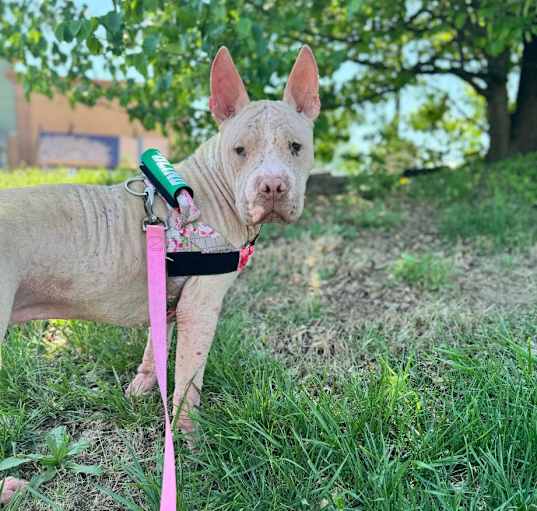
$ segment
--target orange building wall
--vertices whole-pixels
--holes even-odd
[[[101,100],[93,107],[78,105],[72,108],[65,96],[57,94],[51,99],[39,94],[33,94],[28,102],[25,98],[21,84],[15,84],[16,92],[16,111],[17,123],[16,134],[10,141],[9,154],[10,166],[31,165],[38,165],[37,156],[39,135],[40,131],[115,136],[119,137],[120,153],[120,162],[135,167],[140,149],[156,147],[168,154],[170,141],[159,132],[145,130],[138,121],[130,121],[126,112],[115,102]]]

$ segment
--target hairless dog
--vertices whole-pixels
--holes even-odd
[[[126,326],[144,325],[148,323],[147,284],[144,234],[141,229],[144,211],[142,202],[125,191],[123,186],[77,186],[59,185],[0,191],[0,341],[9,325],[36,319],[58,318],[91,320]],[[319,113],[318,70],[312,51],[306,46],[301,49],[291,72],[281,101],[251,101],[227,48],[220,48],[211,66],[209,107],[219,127],[218,133],[198,148],[194,154],[176,166],[195,192],[195,201],[201,212],[201,221],[211,226],[237,248],[255,237],[261,224],[269,222],[292,223],[298,219],[303,209],[306,182],[314,160],[313,123]],[[204,370],[224,296],[237,276],[235,272],[221,275],[180,278],[168,283],[168,293],[177,297],[176,318],[179,337],[175,369],[174,414],[181,403],[178,424],[184,432],[191,433],[194,427],[188,412],[199,404]],[[129,395],[147,393],[156,383],[151,345],[148,341],[138,372],[126,391]],[[6,478],[0,500],[4,504],[25,482],[14,478]],[[157,211],[161,217],[165,214],[165,206],[158,200]]]

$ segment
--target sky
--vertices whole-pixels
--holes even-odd
[[[88,13],[92,16],[99,16],[105,14],[111,10],[113,6],[113,2],[110,0],[74,0],[74,3],[79,6],[87,5],[88,9]]]

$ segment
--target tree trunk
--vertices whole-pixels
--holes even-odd
[[[527,153],[533,151],[537,151],[537,36],[533,36],[529,41],[525,41],[522,58],[520,76],[517,96],[516,111],[512,114],[511,123],[511,130],[510,153],[514,154],[519,153]]]
[[[510,132],[510,117],[508,105],[507,81],[494,79],[488,83],[486,94],[487,106],[487,118],[489,127],[488,134],[489,132],[490,143],[486,158],[487,161],[492,162],[500,160],[508,156],[509,152]]]

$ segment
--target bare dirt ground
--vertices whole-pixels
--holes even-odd
[[[397,226],[373,228],[359,227],[347,230],[341,235],[328,228],[320,236],[311,236],[309,225],[304,225],[302,235],[297,239],[284,237],[273,240],[262,240],[254,264],[231,292],[228,303],[241,300],[253,315],[252,330],[271,352],[291,365],[333,361],[335,366],[357,365],[358,358],[367,364],[369,347],[375,340],[375,331],[381,331],[390,338],[388,349],[397,351],[411,345],[437,342],[448,329],[453,336],[453,324],[476,325],[486,316],[509,315],[534,309],[537,301],[537,245],[516,251],[508,249],[498,253],[483,253],[473,241],[448,242],[438,234],[435,210],[430,206],[398,203],[401,219]],[[397,280],[392,273],[393,264],[405,253],[431,253],[449,262],[451,267],[448,283],[435,292]],[[326,220],[326,199],[321,198],[315,207],[314,217],[322,222]]]

